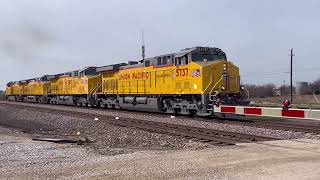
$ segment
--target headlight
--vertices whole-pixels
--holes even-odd
[[[240,86],[240,89],[243,90],[246,88],[244,86]]]
[[[223,86],[221,86],[221,90],[225,90],[225,87]]]

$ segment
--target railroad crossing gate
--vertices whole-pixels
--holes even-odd
[[[307,119],[320,120],[320,110],[308,109],[292,109],[284,110],[281,108],[258,107],[237,106],[227,106],[221,105],[223,106],[214,106],[213,111],[215,112],[213,113],[232,114],[242,115],[249,116],[258,116],[273,117],[290,118],[303,119]]]

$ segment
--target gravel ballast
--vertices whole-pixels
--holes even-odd
[[[96,120],[81,119],[62,115],[51,114],[34,111],[23,109],[18,109],[4,106],[0,106],[0,126],[2,126],[17,129],[25,133],[30,134],[34,137],[75,138],[82,139],[87,138],[93,142],[85,145],[88,149],[92,149],[101,154],[112,155],[133,152],[139,150],[153,149],[162,150],[182,149],[186,148],[193,149],[201,149],[207,147],[211,147],[212,145],[197,142],[179,137],[172,136],[161,134],[153,133],[132,128],[121,127],[110,124],[100,120],[96,121]]]

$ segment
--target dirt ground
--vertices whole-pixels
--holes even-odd
[[[113,156],[108,156],[93,152],[79,146],[75,145],[58,144],[45,142],[32,141],[28,135],[18,131],[5,128],[0,128],[0,179],[45,179],[49,178],[68,179],[247,179],[320,179],[320,141],[316,140],[289,140],[269,142],[265,142],[258,144],[240,144],[236,146],[213,148],[208,148],[200,150],[158,150],[136,151],[134,153],[120,154]]]
[[[296,108],[305,108],[320,109],[320,95],[294,95],[293,98],[293,102],[292,106]],[[257,105],[262,106],[269,106],[273,107],[276,106],[280,107],[282,106],[282,102],[287,99],[290,99],[290,95],[286,95],[282,96],[271,97],[261,98],[250,98],[251,102]]]

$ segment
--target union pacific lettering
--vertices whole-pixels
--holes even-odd
[[[130,74],[130,73],[119,74],[119,80],[123,80],[136,79],[148,79],[151,73],[152,72],[134,72]]]
[[[124,73],[126,74],[119,74],[119,80],[127,80],[131,79],[131,78],[130,74]]]

